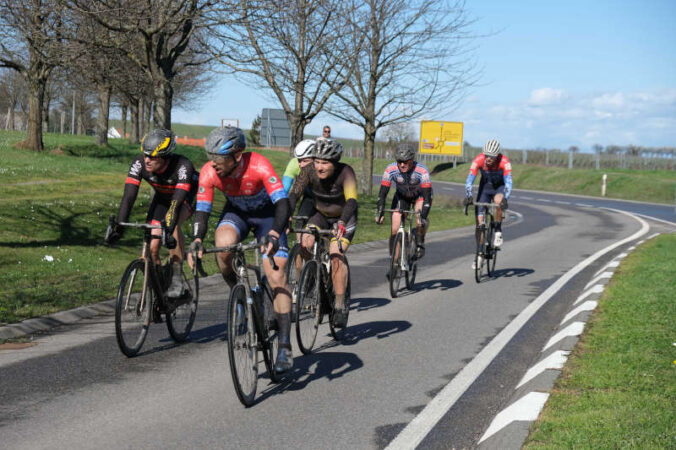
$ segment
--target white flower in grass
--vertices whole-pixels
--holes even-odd
[[[53,256],[49,255],[45,255],[43,259],[43,261],[51,262],[55,261],[54,260]]]

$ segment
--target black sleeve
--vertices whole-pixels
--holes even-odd
[[[427,188],[423,188],[421,193],[423,200],[423,204],[421,214],[422,218],[426,219],[428,215],[431,208],[432,200],[432,188],[431,187]]]
[[[356,216],[358,208],[358,204],[356,199],[350,198],[346,203],[343,209],[342,216],[341,214],[340,220],[346,223],[354,216]]]
[[[121,222],[126,222],[128,219],[133,205],[138,194],[139,186],[130,183],[125,184],[123,197],[120,206],[118,213],[117,219],[118,223]]]
[[[208,221],[210,214],[204,211],[196,211],[194,220],[193,229],[193,239],[199,239],[203,240],[207,233]]]
[[[378,196],[377,207],[378,211],[379,211],[385,208],[384,207],[387,195],[389,192],[390,187],[381,184]]]
[[[291,215],[291,211],[289,201],[287,198],[282,198],[275,203],[275,216],[272,229],[281,235],[286,227],[288,223],[289,218]]]

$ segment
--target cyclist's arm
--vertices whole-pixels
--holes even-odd
[[[390,169],[391,171],[390,164],[385,170],[382,178],[379,192],[378,196],[377,207],[378,215],[380,215],[380,212],[384,210],[387,195],[391,186],[390,173]]]
[[[483,157],[483,154],[479,154],[474,160],[469,170],[465,185],[465,193],[467,197],[472,197],[472,185],[478,173],[479,163],[479,158]]]
[[[272,166],[267,159],[261,156],[261,160],[258,164],[265,188],[272,202],[275,206],[275,215],[272,230],[281,235],[288,223],[291,212],[290,203],[283,185],[278,178]]]
[[[432,188],[431,177],[428,170],[423,166],[419,166],[419,170],[421,170],[421,195],[423,199],[423,203],[421,213],[421,218],[426,219],[428,215],[431,208],[432,200]]]
[[[120,205],[117,218],[118,223],[127,221],[134,203],[136,199],[141,181],[141,177],[143,166],[142,157],[136,157],[131,164],[125,183],[124,193]]]
[[[288,194],[290,191],[294,181],[300,172],[300,167],[297,158],[292,158],[289,162],[284,173],[282,178],[282,182],[285,192]]]
[[[218,177],[210,163],[206,163],[202,169],[200,175],[196,206],[195,217],[193,227],[193,238],[203,240],[207,232],[208,221],[213,205],[214,186],[213,177]]]
[[[312,165],[308,165],[301,170],[299,174],[296,178],[290,190],[288,195],[290,211],[292,212],[295,211],[296,206],[297,202],[303,194],[309,184],[310,177],[311,171],[313,169]]]
[[[501,159],[501,167],[503,171],[503,178],[505,185],[505,192],[504,197],[509,199],[512,189],[512,175],[511,173],[512,169],[511,164],[506,156],[503,155]]]
[[[345,178],[343,182],[343,190],[346,203],[343,209],[340,220],[346,223],[354,216],[356,216],[358,208],[357,199],[357,185],[355,173],[350,166],[345,166],[344,170],[346,170]]]
[[[194,168],[188,159],[180,161],[178,169],[177,167],[179,177],[176,186],[176,188],[171,200],[170,205],[165,216],[165,224],[168,234],[172,235],[177,224],[180,208],[190,192],[191,188],[191,183],[194,171]]]

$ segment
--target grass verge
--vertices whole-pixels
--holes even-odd
[[[25,135],[20,132],[0,132],[0,157],[3,161],[0,178],[5,190],[0,202],[3,213],[0,222],[0,269],[3,275],[0,279],[0,324],[14,322],[112,298],[115,294],[122,272],[129,262],[140,254],[142,231],[128,230],[119,244],[112,248],[101,245],[108,216],[117,212],[130,162],[138,152],[138,146],[121,139],[111,139],[109,148],[98,148],[91,137],[45,134],[46,151],[40,153],[12,148]],[[431,230],[447,229],[470,224],[472,218],[463,216],[457,201],[437,196],[431,214]],[[389,225],[377,226],[373,223],[376,197],[363,195],[359,201],[361,214],[354,243],[383,239],[388,235]],[[130,220],[144,222],[150,199],[150,189],[146,183],[142,183]],[[203,149],[180,145],[176,152],[189,157],[199,169],[207,161]],[[261,151],[271,162],[279,174],[283,173],[289,157],[285,152]],[[213,228],[224,203],[224,196],[217,194],[206,243],[213,243]],[[210,273],[217,271],[213,258],[206,258],[206,269]],[[187,223],[183,229],[185,236],[191,235],[190,227]]]
[[[622,262],[607,288],[581,339],[568,361],[540,417],[533,425],[524,448],[676,448],[676,350],[672,344],[675,340],[673,321],[675,314],[676,285],[673,275],[676,271],[676,234],[659,236],[640,247]]]

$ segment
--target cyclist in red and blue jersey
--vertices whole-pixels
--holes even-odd
[[[289,370],[293,363],[290,341],[290,327],[291,297],[284,268],[288,258],[288,247],[285,230],[290,214],[289,202],[281,182],[271,164],[263,155],[253,152],[243,153],[246,143],[244,135],[240,128],[226,127],[213,130],[206,139],[205,148],[210,161],[205,164],[200,172],[194,227],[194,240],[191,246],[201,258],[202,243],[207,231],[208,219],[212,211],[214,191],[219,190],[226,196],[227,201],[215,231],[215,243],[217,247],[233,245],[243,241],[251,230],[264,249],[263,267],[274,296],[274,305],[279,333],[279,352],[276,359],[275,371],[280,373]],[[227,252],[217,253],[217,262],[223,278],[231,288],[236,284],[236,278],[232,265],[233,254]],[[270,260],[272,256],[279,270],[273,270]],[[193,262],[189,254],[191,267]]]
[[[429,225],[428,215],[432,205],[432,185],[429,171],[425,166],[415,161],[416,145],[409,143],[401,143],[395,150],[395,156],[396,162],[387,166],[382,178],[377,205],[377,212],[375,220],[378,225],[382,224],[384,219],[384,208],[387,195],[392,184],[394,183],[396,191],[391,204],[391,209],[400,209],[409,210],[413,204],[415,209],[421,213],[417,218],[416,229],[418,237],[418,246],[416,250],[416,258],[422,258],[424,254],[424,241],[426,232]],[[392,213],[391,220],[392,224],[389,248],[391,255],[393,242],[401,222],[402,218],[400,213]]]
[[[508,158],[501,153],[499,141],[491,139],[483,146],[483,152],[475,158],[469,170],[465,185],[466,198],[463,202],[465,206],[472,204],[472,184],[480,171],[481,177],[477,197],[477,203],[488,203],[492,202],[499,205],[496,211],[496,231],[494,237],[494,247],[500,247],[503,242],[502,230],[501,230],[503,211],[508,208],[508,200],[512,189],[512,167]],[[484,225],[484,208],[479,208],[476,212],[477,227],[476,232],[476,239],[478,244],[481,234],[481,229]]]
[[[154,129],[143,138],[141,148],[143,154],[136,157],[132,162],[126,179],[124,192],[117,217],[117,222],[126,222],[136,199],[141,181],[146,180],[153,188],[155,192],[147,214],[147,223],[164,226],[166,234],[165,244],[170,250],[170,258],[172,262],[172,280],[167,292],[168,296],[174,298],[181,296],[184,288],[181,277],[182,271],[181,266],[184,259],[184,237],[180,228],[182,223],[192,215],[193,210],[191,205],[197,191],[198,173],[194,171],[194,166],[188,158],[172,153],[176,146],[175,133],[165,129]],[[121,238],[124,228],[117,224],[106,236],[105,243],[112,244]],[[161,265],[159,254],[161,243],[157,238],[150,242],[151,258],[155,264]],[[160,235],[161,229],[153,229],[151,234]]]

